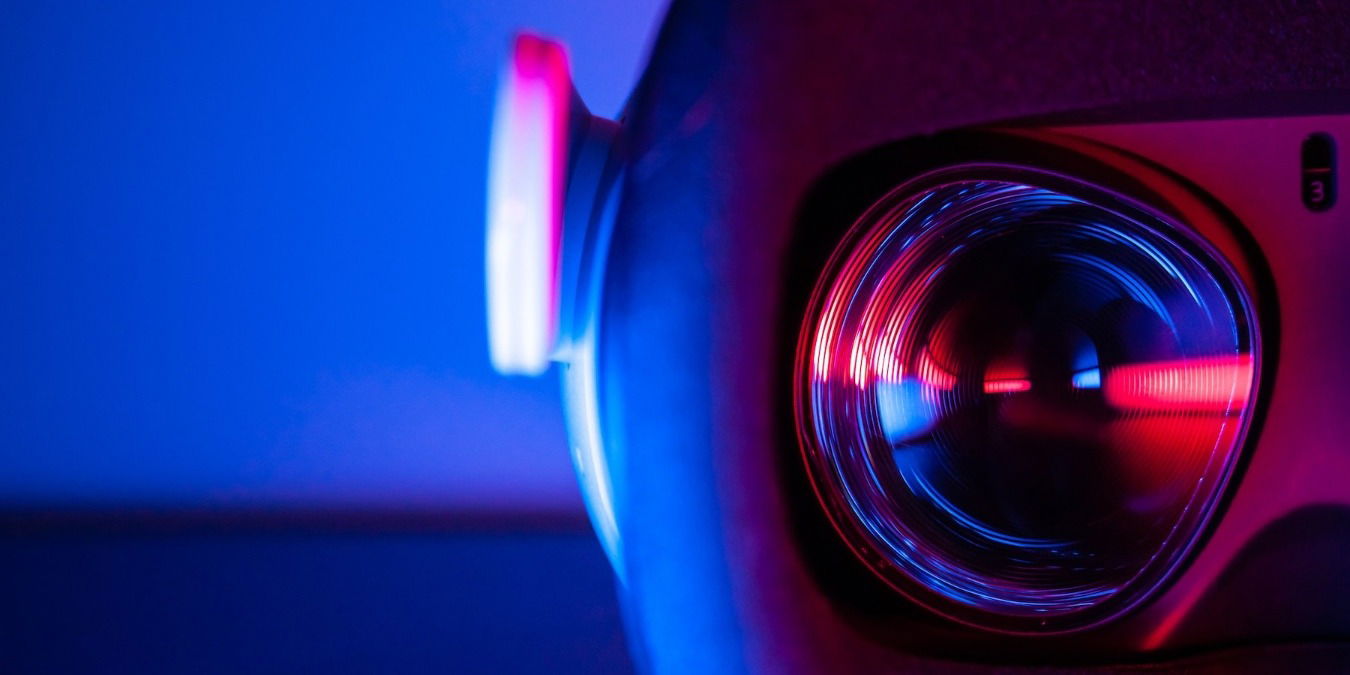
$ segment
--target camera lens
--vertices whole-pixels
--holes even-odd
[[[1177,567],[1212,512],[1236,460],[1251,414],[1259,338],[1248,291],[1220,255],[1182,223],[1137,201],[1082,181],[1029,168],[969,165],[931,173],[902,185],[862,215],[833,254],[813,296],[798,344],[796,405],[798,429],[812,482],[837,529],[867,565],[911,599],[965,623],[1014,632],[1062,632],[1102,622],[1145,599]]]

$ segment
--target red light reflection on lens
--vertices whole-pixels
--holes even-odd
[[[1225,412],[1241,410],[1246,403],[1251,387],[1253,374],[1252,359],[1248,353],[1232,357],[1217,357],[1126,365],[1109,369],[1105,374],[1104,393],[1107,401],[1115,407],[1132,410]]]
[[[1002,380],[986,380],[983,385],[983,393],[990,394],[1011,393],[1029,391],[1032,385],[1030,381],[1025,379],[1004,379]]]
[[[955,376],[938,366],[930,354],[929,350],[925,348],[919,355],[918,370],[919,379],[927,386],[944,391],[951,391],[957,385]]]

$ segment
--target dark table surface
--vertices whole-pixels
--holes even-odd
[[[585,530],[495,531],[484,529],[462,531],[295,528],[89,528],[9,526],[0,535],[0,673],[252,673],[289,672],[458,673],[626,673],[632,670],[623,638],[612,577],[596,539]]]

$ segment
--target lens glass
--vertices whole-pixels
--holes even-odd
[[[798,422],[812,479],[836,526],[874,570],[931,608],[965,621],[1016,630],[1062,630],[1099,620],[1140,600],[1176,566],[1220,496],[1250,416],[1257,337],[1247,292],[1221,257],[1183,225],[1122,196],[1065,178],[1026,170],[970,168],[923,177],[899,189],[863,216],[836,251],[815,294],[799,346]]]

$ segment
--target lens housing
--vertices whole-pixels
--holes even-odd
[[[1180,566],[1225,492],[1254,410],[1260,343],[1250,291],[1222,253],[1173,214],[1084,180],[1029,166],[972,162],[925,173],[896,187],[859,218],[830,258],[812,296],[797,346],[794,400],[798,434],[812,483],[833,524],[858,557],[891,586],[940,614],[979,627],[1014,633],[1054,633],[1078,630],[1110,620],[1147,599]]]

